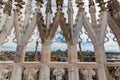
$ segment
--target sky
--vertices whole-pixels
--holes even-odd
[[[106,33],[106,38],[104,39],[108,42],[105,42],[104,47],[105,45],[105,51],[108,52],[120,52],[119,46],[118,46],[117,42],[116,42],[113,40],[115,37],[113,33],[112,33],[110,28],[109,27],[108,25]],[[67,44],[65,43],[65,39],[62,34],[62,32],[59,26],[57,31],[56,34],[56,35],[51,46],[51,51],[55,51],[59,49],[62,51],[66,51],[67,49]],[[4,51],[15,51],[16,49],[16,43],[14,41],[15,37],[14,30],[13,28],[10,34],[7,38],[6,41],[8,42],[6,42],[1,46],[1,50]],[[39,37],[39,33],[36,27],[35,29],[32,36],[31,37],[27,46],[27,49],[25,50],[30,51],[35,51],[35,47],[36,41],[39,41],[39,44],[38,51],[41,51],[41,48],[42,46],[40,42],[41,42]],[[88,39],[90,40],[83,26],[82,30],[83,34],[80,35],[82,36],[80,36],[82,40],[81,47],[82,45],[82,51],[94,51],[93,44],[90,42],[86,40]],[[67,6],[68,1],[66,0],[64,0],[63,8],[62,8],[65,15],[64,15],[66,19],[66,23],[68,21],[67,14],[67,8],[68,4]],[[76,7],[75,0],[72,0],[74,12],[73,17],[74,15],[74,22],[75,24],[75,19],[77,14],[78,8]],[[55,0],[52,0],[52,5],[53,15],[52,13],[51,18],[54,18],[55,15],[54,15],[56,11],[56,4]],[[42,12],[44,20],[46,19],[45,11],[47,2],[47,0],[45,0],[43,7],[41,10],[42,10]],[[89,13],[88,7],[88,0],[84,0],[85,4],[84,5],[86,14],[87,13]],[[35,9],[34,11],[35,7],[35,4],[32,4],[32,13],[34,13]],[[99,13],[99,8],[97,8],[97,14],[96,12],[97,19],[99,18],[98,15],[99,15],[98,11]],[[35,0],[33,0],[33,3],[35,3]],[[24,13],[24,9],[21,11]],[[77,46],[79,52],[79,48],[77,44]],[[87,15],[89,18],[89,14]],[[24,17],[24,16],[23,14],[23,19]],[[97,3],[96,6],[98,5]],[[108,39],[109,41],[106,40]],[[25,8],[25,5],[24,6]]]

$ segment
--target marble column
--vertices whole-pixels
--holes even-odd
[[[14,63],[13,69],[12,72],[11,80],[22,80],[22,67],[18,64],[20,63]]]
[[[17,45],[17,51],[15,59],[15,63],[22,62],[24,62],[26,51],[26,45]]]
[[[43,64],[40,69],[40,76],[39,80],[50,80],[50,69],[47,64]]]
[[[68,69],[68,79],[71,80],[79,80],[79,71],[77,67],[76,68],[75,63],[79,62],[78,61],[77,47],[76,43],[75,45],[72,45],[68,44],[68,62],[70,63],[70,67]]]
[[[52,41],[48,40],[46,42],[42,44],[42,48],[41,61],[42,65],[40,69],[40,79],[38,80],[50,80],[50,69],[48,65],[50,61],[51,55],[51,51],[50,50],[51,46],[51,42]]]
[[[107,80],[107,73],[104,63],[105,65],[106,59],[106,57],[103,46],[101,45],[97,45],[93,46],[95,47],[96,61],[98,65],[98,79],[101,80]]]

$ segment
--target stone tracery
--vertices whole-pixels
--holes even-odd
[[[3,10],[4,14],[2,17],[0,24],[0,45],[1,45],[12,28],[14,26],[15,28],[17,44],[17,49],[15,59],[15,64],[13,72],[14,74],[18,70],[17,74],[22,74],[22,69],[19,63],[24,63],[24,60],[26,52],[26,46],[30,37],[32,34],[32,32],[36,26],[36,24],[39,31],[39,35],[41,38],[42,45],[41,58],[40,76],[40,80],[50,80],[49,75],[50,77],[50,64],[51,66],[50,59],[51,54],[50,50],[53,38],[55,37],[55,34],[59,25],[62,31],[67,43],[68,49],[68,63],[71,67],[67,67],[69,72],[68,73],[69,80],[79,80],[79,76],[78,69],[77,65],[79,64],[77,60],[78,55],[77,54],[77,46],[76,46],[78,42],[79,33],[81,30],[83,25],[86,30],[94,46],[95,50],[96,65],[99,67],[98,72],[98,79],[101,80],[107,80],[106,70],[104,65],[106,62],[106,57],[104,47],[105,32],[107,27],[107,23],[111,28],[116,37],[119,44],[120,46],[120,23],[119,25],[120,19],[120,6],[118,0],[108,1],[108,5],[107,7],[105,6],[106,2],[103,1],[105,0],[96,0],[96,2],[92,1],[94,0],[89,0],[89,11],[91,19],[91,23],[88,19],[85,13],[84,6],[83,8],[84,3],[83,0],[76,0],[76,3],[79,10],[76,18],[75,25],[73,22],[73,16],[74,12],[72,7],[73,7],[71,0],[68,0],[68,12],[67,10],[68,16],[68,24],[66,21],[63,10],[62,11],[63,5],[63,0],[56,0],[57,10],[57,11],[53,20],[53,24],[51,21],[52,8],[51,4],[51,0],[48,0],[46,11],[46,23],[44,23],[42,11],[41,9],[44,2],[43,0],[36,0],[36,10],[34,14],[31,13],[32,9],[32,0],[28,0],[26,4],[24,23],[21,18],[22,15],[21,10],[22,9],[24,4],[25,4],[24,0],[15,0],[16,3],[17,1],[16,8],[11,16],[12,8],[12,0],[9,0],[5,3],[1,0],[0,3],[0,7],[5,4],[4,11]],[[99,7],[101,8],[100,13],[100,20],[97,25],[97,20],[95,16],[96,12],[96,8],[94,4],[99,3]],[[92,76],[96,74],[95,73],[91,67],[89,71],[89,69],[82,72],[86,77],[90,74],[86,75],[84,74],[90,72],[93,74],[86,78],[87,79],[92,80]],[[26,69],[24,73],[27,77],[27,73],[28,71],[30,76],[34,71],[35,75],[37,72],[37,70],[33,70],[34,68],[32,69]],[[55,74],[58,74],[56,73],[59,68],[58,69],[56,68],[54,72],[53,72],[57,77],[55,79],[61,80],[62,75],[58,76]],[[117,77],[118,75],[119,68],[115,71],[116,75]],[[30,17],[31,14],[34,16],[30,22]],[[29,77],[29,79],[27,80],[34,80],[33,77]],[[16,78],[12,77],[12,80],[18,79],[18,75]],[[65,73],[63,69],[61,70],[63,75]],[[115,8],[114,8],[109,5],[115,5]],[[9,15],[11,20],[8,19]],[[32,71],[31,73],[29,72]],[[20,77],[19,80],[21,79]]]

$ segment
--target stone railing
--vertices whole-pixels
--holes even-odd
[[[47,64],[50,69],[50,76],[48,78],[50,78],[50,80],[69,80],[68,75],[71,71],[72,73],[72,69],[69,70],[70,67],[72,67],[72,65],[74,65],[73,70],[76,66],[78,69],[80,79],[78,80],[98,80],[98,71],[99,67],[96,62],[80,62],[73,64],[69,64],[68,62],[52,62]],[[0,64],[0,80],[11,80],[15,77],[12,76],[16,76],[13,74],[15,74],[20,77],[21,77],[21,80],[41,80],[40,77],[41,73],[40,75],[40,68],[41,68],[43,64],[39,62],[30,62],[18,63],[20,64],[16,63],[15,63],[11,61],[1,61]],[[105,64],[106,71],[107,75],[107,78],[110,80],[119,80],[120,78],[120,62],[108,62],[106,63]],[[21,66],[21,71],[14,71],[16,70],[14,69],[17,64],[20,68]],[[17,75],[18,73],[19,72],[20,75],[21,73],[21,76]],[[47,80],[49,79],[45,79]]]
[[[13,63],[14,65],[13,61],[0,61],[0,80],[12,80],[10,79],[11,77],[13,67]]]
[[[108,62],[107,61],[106,66],[108,70],[108,74],[109,80],[120,80],[120,62],[112,62],[114,63],[110,62]]]

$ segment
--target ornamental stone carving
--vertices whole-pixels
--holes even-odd
[[[32,0],[28,0],[27,4],[26,5],[25,13],[28,14],[29,14],[33,11],[31,11],[32,9],[31,4],[32,6]]]
[[[120,66],[116,69],[115,73],[115,77],[116,76],[120,78]]]
[[[38,69],[34,68],[26,68],[24,71],[24,76],[26,80],[35,80],[36,73],[38,72]]]
[[[5,3],[4,12],[5,14],[9,14],[10,15],[11,14],[12,6],[12,1],[10,0],[6,2]]]
[[[5,79],[5,74],[6,76],[9,72],[9,71],[5,66],[1,65],[0,66],[0,80],[3,79]]]
[[[54,69],[53,74],[54,75],[56,76],[56,80],[62,80],[62,77],[65,73],[64,69],[60,66],[58,66]]]
[[[92,77],[97,74],[95,72],[92,68],[86,68],[86,69],[81,71],[83,75],[85,80],[93,80]]]

